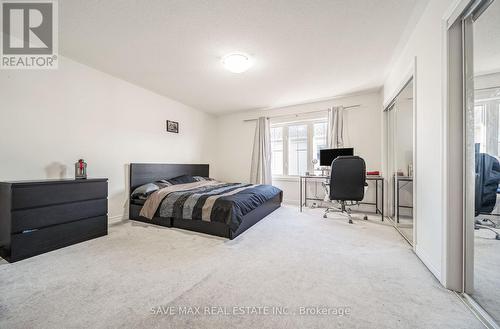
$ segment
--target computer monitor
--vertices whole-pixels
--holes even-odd
[[[332,149],[326,149],[320,150],[320,166],[330,166],[334,159],[335,159],[340,156],[353,156],[354,154],[354,149],[352,148],[336,148]]]

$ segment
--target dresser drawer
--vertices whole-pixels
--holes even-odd
[[[48,184],[33,185],[13,186],[12,191],[12,210],[30,208],[73,202],[95,199],[107,199],[107,181],[91,181],[89,182],[83,182],[56,184],[46,185]]]
[[[107,216],[101,216],[99,217],[85,219],[69,223],[52,226],[27,233],[13,234],[11,238],[10,251],[10,262],[15,261],[74,244],[98,237],[103,236],[107,234]]]
[[[73,221],[88,218],[107,215],[107,199],[102,199],[98,200],[94,200],[77,202],[22,210],[16,210],[12,212],[12,220],[11,233],[20,233],[25,230],[30,230]]]

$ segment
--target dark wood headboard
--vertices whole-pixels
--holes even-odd
[[[200,176],[209,177],[209,164],[158,164],[136,163],[130,163],[130,193],[143,184],[151,183],[163,179],[168,179],[183,175]]]

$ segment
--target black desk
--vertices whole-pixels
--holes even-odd
[[[375,202],[360,202],[360,204],[375,205],[375,214],[381,214],[381,220],[384,221],[384,178],[381,176],[367,176],[366,179],[368,181],[375,181]],[[299,187],[300,193],[299,204],[300,211],[302,212],[303,205],[309,200],[323,201],[323,199],[313,198],[307,197],[307,181],[312,179],[313,180],[317,180],[317,179],[329,181],[330,177],[328,176],[301,175],[299,178]],[[381,206],[379,206],[379,182],[381,186],[381,192],[380,196],[381,202]]]

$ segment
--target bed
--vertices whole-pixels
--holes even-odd
[[[130,166],[130,181],[129,218],[133,220],[168,227],[173,227],[233,239],[281,206],[283,194],[278,188],[268,185],[259,185],[232,183],[223,183],[204,178],[209,177],[209,164],[155,164],[133,163]],[[169,182],[179,177],[196,177],[200,180],[177,183],[179,185],[160,185],[159,189],[142,199],[138,199],[131,193],[140,187],[157,182]]]

